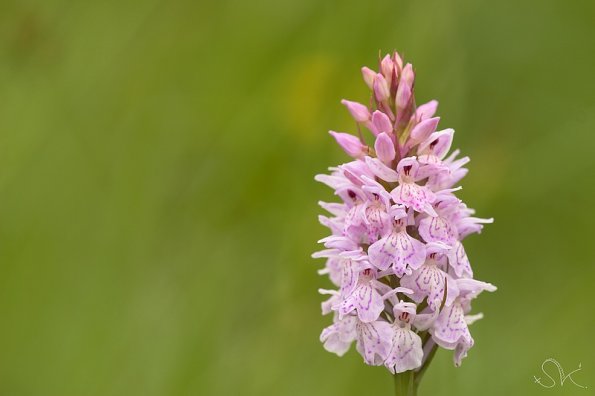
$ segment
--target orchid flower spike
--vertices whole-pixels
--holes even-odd
[[[415,382],[408,395],[414,394],[419,382],[437,347],[454,351],[454,362],[457,367],[474,344],[469,325],[481,315],[471,313],[471,301],[483,291],[496,291],[496,286],[473,279],[473,271],[462,241],[469,235],[480,232],[485,224],[494,220],[478,218],[456,195],[459,181],[466,175],[467,157],[458,158],[458,149],[449,155],[454,136],[452,128],[436,131],[440,118],[435,116],[438,103],[433,100],[416,107],[414,94],[415,74],[412,64],[404,62],[398,53],[387,55],[380,60],[378,72],[363,66],[362,76],[370,91],[369,106],[346,100],[342,101],[358,126],[364,125],[371,133],[371,137],[331,131],[339,146],[351,157],[350,161],[330,169],[330,174],[317,175],[315,179],[332,188],[339,201],[319,204],[329,213],[320,217],[320,222],[330,230],[330,235],[320,240],[325,248],[312,256],[325,259],[325,265],[318,273],[328,277],[334,289],[320,291],[327,296],[322,305],[323,314],[332,314],[332,324],[323,330],[320,337],[325,349],[340,356],[346,353],[355,341],[357,351],[368,365],[383,366],[398,378],[408,372]]]

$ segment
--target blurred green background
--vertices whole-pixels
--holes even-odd
[[[320,316],[318,288],[329,284],[315,272],[324,263],[309,258],[326,230],[317,223],[318,199],[332,200],[331,191],[313,181],[313,175],[347,159],[326,132],[330,129],[353,131],[353,123],[339,99],[365,100],[368,91],[360,78],[360,66],[376,66],[378,51],[399,50],[416,67],[418,104],[436,97],[440,102],[441,127],[456,128],[455,145],[473,158],[461,195],[483,217],[497,218],[480,236],[471,236],[465,244],[478,278],[498,284],[499,292],[481,296],[474,306],[487,317],[471,327],[477,344],[459,369],[453,368],[451,352],[440,351],[421,386],[420,395],[588,395],[595,389],[594,303],[595,141],[595,7],[592,1],[502,1],[452,0],[355,2],[302,0],[211,1],[0,1],[0,396],[198,395],[392,395],[392,380],[386,369],[367,367],[353,350],[342,359],[324,351],[317,337],[330,318]],[[583,367],[572,379],[591,388],[579,389],[569,382],[547,390],[532,381],[546,357],[555,357],[567,372]]]

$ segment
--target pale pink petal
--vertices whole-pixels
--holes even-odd
[[[369,323],[359,322],[356,325],[357,341],[356,348],[368,365],[382,365],[389,353],[392,341],[392,328],[389,323],[382,321],[377,321]]]
[[[375,78],[373,87],[375,96],[378,102],[385,102],[390,96],[390,87],[387,81],[382,74],[378,73]]]
[[[376,176],[388,182],[397,182],[399,179],[397,172],[388,167],[382,163],[379,159],[370,157],[365,157],[365,160],[368,167],[374,174]]]
[[[366,225],[367,229],[367,234],[369,242],[372,243],[378,240],[378,238],[384,236],[388,230],[390,222],[389,214],[386,211],[383,206],[376,204],[372,203],[367,206],[364,215],[364,221]]]
[[[429,216],[422,219],[419,224],[419,232],[424,241],[429,242],[441,242],[450,245],[454,245],[457,241],[457,234],[455,229],[451,224],[449,220],[440,216],[433,217]]]
[[[373,112],[372,116],[373,134],[377,135],[383,132],[390,136],[393,135],[393,126],[391,122],[389,117],[384,113],[378,110]]]
[[[432,216],[437,216],[437,214],[431,205],[435,199],[435,194],[424,186],[420,186],[414,183],[402,183],[390,192],[394,202],[413,208],[416,212],[424,212]]]
[[[376,289],[368,282],[359,285],[350,296],[347,297],[338,307],[338,311],[341,317],[345,316],[354,311],[355,310],[359,319],[363,322],[371,322],[376,320],[384,309],[384,301]]]
[[[470,333],[465,319],[465,315],[462,307],[460,303],[456,303],[445,307],[440,313],[430,330],[430,333],[436,343],[446,349],[454,350],[458,343],[472,344],[473,340]]]
[[[426,119],[420,122],[411,130],[410,137],[414,142],[420,142],[426,139],[432,133],[435,131],[440,120],[440,117]]]
[[[368,253],[371,264],[381,271],[388,269],[394,262],[394,257],[396,253],[397,245],[397,232],[392,232],[392,233],[372,244],[368,249]]]
[[[419,145],[418,152],[419,155],[424,154],[432,154],[441,160],[445,156],[450,149],[452,142],[454,133],[453,129],[450,128],[445,130],[433,133],[429,136]]]
[[[456,346],[453,358],[456,367],[460,367],[463,357],[464,359],[467,355],[468,350],[474,345],[474,339],[473,341],[472,337],[470,341],[464,341],[460,343]]]
[[[345,298],[353,293],[358,284],[359,274],[362,268],[361,264],[354,260],[348,259],[341,259],[340,263],[341,265],[341,296]]]
[[[415,114],[416,118],[419,120],[424,120],[433,116],[436,112],[438,105],[438,101],[434,100],[430,101],[417,107]]]
[[[393,62],[393,60],[390,55],[387,54],[382,60],[380,66],[380,68],[382,73],[386,78],[388,86],[390,87],[392,83],[392,79],[393,75],[395,72],[395,66]]]
[[[436,311],[440,307],[444,294],[444,287],[446,274],[434,265],[423,265],[421,268],[415,271],[410,275],[405,275],[401,280],[401,285],[411,289],[414,291],[412,298],[415,302],[420,303],[426,296],[428,305],[432,311]]]
[[[449,263],[458,277],[473,277],[473,272],[462,242],[456,241],[448,255],[449,259]]]
[[[397,109],[397,121],[400,122],[403,120],[407,111],[411,104],[412,92],[412,87],[410,83],[406,81],[402,78],[398,86],[396,94],[395,101]]]
[[[412,268],[417,268],[423,264],[426,255],[425,246],[423,243],[410,236],[405,232],[393,232],[371,245],[368,249],[368,254],[372,265],[381,270],[385,270],[391,266],[393,267],[396,275],[400,277],[404,275],[408,271],[407,264]]]
[[[415,369],[421,366],[422,362],[423,354],[421,338],[414,332],[408,328],[395,327],[392,341],[392,345],[384,364],[393,374]]]
[[[360,103],[355,102],[346,100],[342,100],[341,103],[346,106],[348,110],[356,122],[361,123],[365,123],[370,120],[371,115],[367,107]]]
[[[362,67],[362,70],[361,68],[363,78],[367,86],[371,89],[373,89],[374,80],[377,73],[374,71],[367,67]]]
[[[356,317],[349,316],[339,320],[338,320],[332,325],[324,329],[323,330],[320,336],[320,341],[324,343],[324,348],[328,351],[336,354],[339,356],[343,356],[348,350],[351,344],[356,338],[356,324],[357,320]]]
[[[328,131],[335,139],[342,149],[350,156],[354,158],[361,158],[366,154],[368,150],[366,146],[355,136],[345,133],[338,132],[332,131]]]

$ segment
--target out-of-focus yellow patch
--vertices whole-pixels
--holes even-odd
[[[279,84],[282,88],[283,93],[280,99],[280,113],[283,124],[283,129],[299,140],[306,142],[316,141],[327,136],[320,131],[323,113],[323,106],[326,94],[332,84],[331,78],[335,65],[334,59],[320,54],[311,54],[293,63],[283,75]]]

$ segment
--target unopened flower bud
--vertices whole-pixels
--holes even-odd
[[[375,96],[378,101],[382,103],[388,100],[390,96],[390,90],[387,81],[382,74],[378,73],[375,78],[374,83],[374,90]]]
[[[348,110],[351,114],[355,121],[359,123],[364,123],[370,120],[370,113],[367,107],[360,103],[355,102],[346,100],[342,100],[341,103],[346,106]]]
[[[392,59],[391,59],[390,55],[387,55],[382,59],[381,64],[381,71],[385,78],[389,87],[392,85],[392,81],[394,68],[395,66]]]
[[[374,81],[376,74],[376,72],[365,66],[361,68],[363,78],[367,86],[371,89],[373,89]]]
[[[399,52],[394,52],[393,56],[395,64],[398,68],[399,73],[403,68],[403,63],[402,59],[398,53]]]
[[[377,157],[384,163],[388,165],[396,157],[396,152],[394,143],[390,137],[386,133],[382,132],[377,136],[374,147]]]
[[[414,83],[414,79],[415,77],[413,69],[411,64],[409,62],[403,69],[401,76],[401,80],[400,83],[402,83],[402,81],[406,81],[409,86],[412,87]]]
[[[333,131],[328,132],[334,137],[337,142],[346,153],[350,156],[354,158],[359,158],[363,156],[367,153],[367,146],[363,145],[360,140],[356,137],[352,135],[346,133],[342,133]]]
[[[372,115],[372,127],[373,125],[372,132],[377,135],[383,132],[389,135],[393,135],[393,127],[391,122],[388,116],[384,113],[376,109]]]
[[[397,116],[402,119],[402,115],[407,108],[410,107],[412,94],[412,86],[405,80],[402,77],[397,90],[395,101],[397,110]]]

